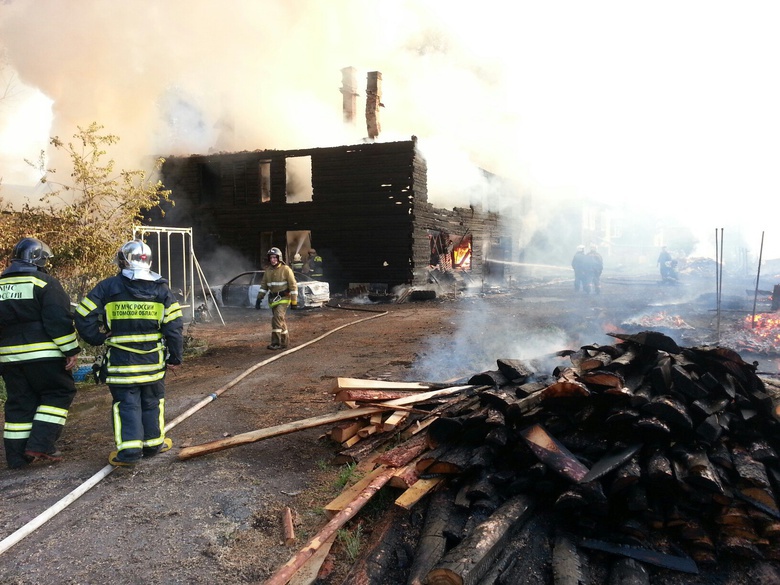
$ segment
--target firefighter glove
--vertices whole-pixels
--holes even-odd
[[[256,311],[257,310],[261,309],[261,305],[263,297],[259,296],[258,296],[256,300],[255,307]]]
[[[298,303],[297,302],[297,295],[293,296],[291,296],[291,306],[296,307]]]

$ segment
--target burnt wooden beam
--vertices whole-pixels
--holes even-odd
[[[503,504],[484,522],[477,526],[470,536],[448,552],[427,576],[425,581],[429,585],[454,585],[475,584],[482,575],[487,572],[491,564],[508,540],[513,529],[526,520],[533,507],[533,502],[526,496],[516,496]]]

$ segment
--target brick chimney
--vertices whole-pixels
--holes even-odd
[[[356,69],[353,67],[346,67],[341,69],[342,77],[342,86],[340,90],[343,97],[343,119],[345,123],[354,123],[356,112],[357,87],[356,82]]]
[[[368,136],[371,140],[377,138],[381,130],[379,118],[379,108],[381,105],[381,89],[382,77],[381,72],[369,72],[367,76],[366,103],[366,117]]]

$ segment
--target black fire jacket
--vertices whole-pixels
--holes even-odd
[[[92,345],[98,346],[105,343],[107,347],[107,384],[135,385],[148,384],[164,378],[166,363],[173,365],[181,364],[183,349],[183,325],[181,308],[168,287],[166,279],[161,278],[156,281],[132,280],[120,274],[101,281],[81,302],[76,311],[76,328],[83,339]]]
[[[80,353],[68,295],[56,279],[32,264],[15,260],[0,276],[0,363],[12,363],[59,359]]]

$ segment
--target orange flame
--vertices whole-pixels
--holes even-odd
[[[744,321],[746,329],[750,329],[755,336],[765,340],[771,341],[775,344],[780,344],[780,318],[774,315],[760,314],[756,314],[755,317],[751,316],[747,316]]]

